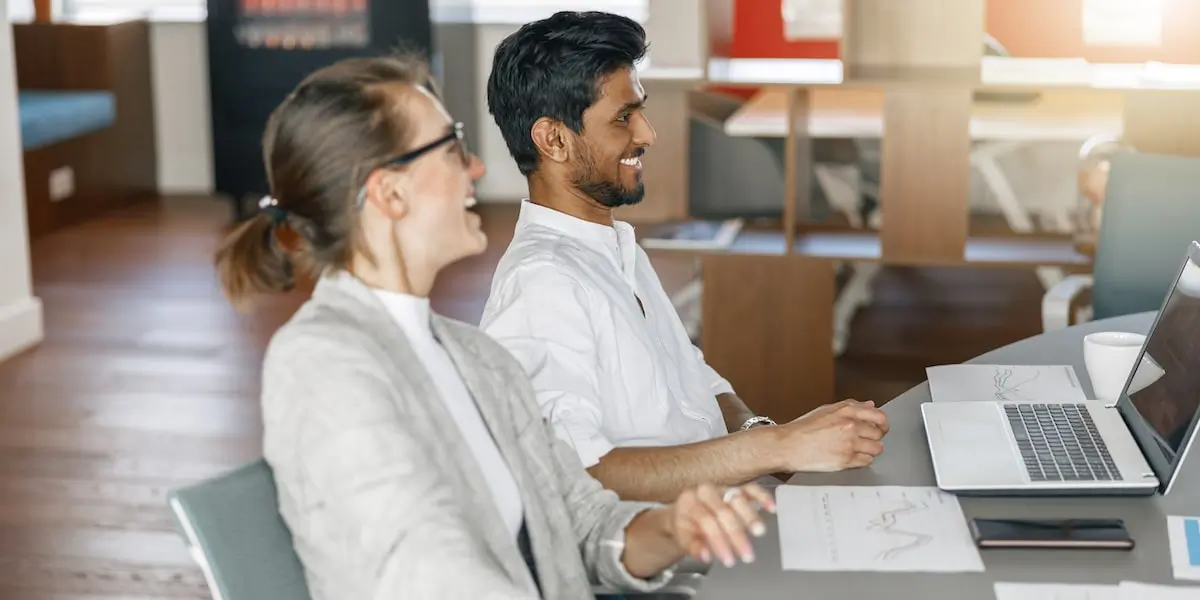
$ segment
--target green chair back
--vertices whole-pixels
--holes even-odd
[[[294,550],[291,534],[278,511],[276,491],[271,468],[260,459],[233,471],[189,487],[173,491],[169,497],[169,504],[179,528],[204,573],[214,600],[311,600],[302,566]]]
[[[1151,154],[1128,151],[1112,155],[1093,270],[1092,306],[1095,320],[1160,309],[1191,242],[1200,239],[1200,158]]]

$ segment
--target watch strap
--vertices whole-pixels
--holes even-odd
[[[769,417],[763,416],[755,416],[748,419],[741,425],[740,429],[743,431],[747,430],[757,425],[769,425],[773,426],[778,424]]]

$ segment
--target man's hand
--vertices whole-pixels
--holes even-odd
[[[782,453],[785,471],[829,472],[868,466],[882,451],[882,439],[889,429],[886,415],[871,402],[845,401],[820,407],[797,419],[778,427],[778,451]]]

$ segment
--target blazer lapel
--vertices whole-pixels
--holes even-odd
[[[516,430],[511,405],[512,400],[502,396],[512,390],[512,386],[503,380],[503,374],[497,365],[491,364],[473,344],[456,336],[451,327],[444,319],[435,315],[433,326],[435,334],[449,353],[478,407],[505,462],[508,466],[518,486],[524,507],[525,521],[537,562],[541,565],[549,565],[553,563],[549,556],[545,556],[546,548],[542,543],[550,534],[544,528],[544,520],[528,516],[542,514],[541,497],[526,465],[526,457],[521,450],[519,437],[522,433]],[[551,598],[549,573],[540,573],[544,592]]]
[[[440,398],[440,393],[412,347],[406,335],[367,286],[351,275],[343,273],[322,278],[313,294],[330,303],[344,309],[376,334],[376,338],[391,361],[393,372],[401,375],[401,385],[410,388],[412,401],[399,408],[404,412],[418,413],[422,427],[431,431],[433,436],[448,442],[454,467],[443,475],[453,480],[458,495],[471,503],[463,513],[469,518],[482,512],[483,518],[476,519],[488,548],[514,581],[527,582],[527,569],[516,550],[516,540],[510,536],[491,497],[481,468],[453,418]],[[497,420],[482,406],[492,403],[479,400],[479,386],[475,384],[473,376],[478,367],[464,369],[452,346],[457,348],[457,344],[447,344],[438,327],[439,316],[434,315],[434,332],[443,343],[480,408],[486,423],[494,433]],[[496,440],[506,460],[512,465],[512,457],[501,442]],[[525,487],[519,479],[523,500]]]

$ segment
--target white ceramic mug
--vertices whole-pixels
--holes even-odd
[[[1146,338],[1146,335],[1124,332],[1098,332],[1084,336],[1084,361],[1096,400],[1117,401],[1133,368]]]

